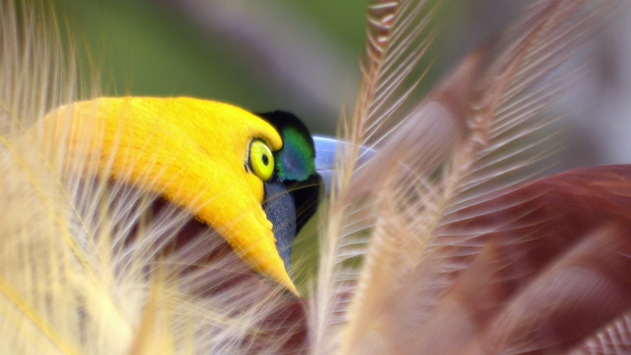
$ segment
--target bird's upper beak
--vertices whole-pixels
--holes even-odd
[[[337,168],[336,163],[336,155],[343,156],[344,152],[353,146],[348,142],[330,137],[313,135],[313,139],[316,152],[315,159],[316,170],[323,180],[326,196],[331,190],[332,183],[335,178],[335,173]],[[359,145],[357,153],[357,160],[356,164],[360,166],[364,164],[374,156],[377,151],[371,148]]]

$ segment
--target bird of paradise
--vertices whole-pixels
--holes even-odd
[[[290,113],[277,112],[256,115],[227,104],[191,98],[96,98],[76,72],[73,54],[63,49],[54,22],[41,15],[42,6],[9,1],[0,3],[0,74],[2,246],[0,257],[0,348],[3,353],[137,354],[204,353],[237,354],[251,353],[458,354],[516,353],[624,353],[630,351],[631,269],[631,167],[626,165],[593,167],[545,177],[554,148],[552,123],[561,114],[553,104],[583,78],[584,64],[573,57],[614,12],[614,1],[536,0],[502,34],[473,51],[419,103],[413,93],[427,71],[419,66],[434,38],[438,1],[412,1],[374,1],[368,8],[368,45],[361,67],[363,76],[352,114],[341,123],[339,141],[308,137],[305,127]],[[328,182],[325,201],[319,214],[320,245],[317,274],[300,290],[294,285],[295,272],[286,249],[316,205],[321,176]],[[337,153],[333,164],[324,165],[327,151]],[[280,205],[296,209],[279,213]]]

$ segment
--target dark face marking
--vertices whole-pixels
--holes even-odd
[[[315,212],[319,204],[322,180],[315,170],[315,149],[313,141],[307,128],[297,117],[290,113],[281,111],[275,111],[258,115],[275,127],[283,141],[283,147],[274,153],[275,172],[271,179],[264,184],[265,194],[263,207],[268,219],[273,223],[273,232],[276,238],[276,247],[285,264],[287,271],[289,271],[291,253],[294,240],[297,234]],[[271,159],[267,159],[264,155],[263,163],[267,165]]]
[[[267,112],[258,115],[272,125],[280,135],[283,142],[283,147],[274,153],[275,166],[275,171],[279,179],[293,181],[306,181],[311,176],[317,174],[315,170],[315,149],[312,137],[306,126],[294,115],[288,112],[280,111]]]

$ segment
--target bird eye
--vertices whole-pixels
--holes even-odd
[[[260,140],[253,140],[250,146],[249,159],[249,165],[252,170],[261,180],[266,181],[270,179],[274,170],[274,157],[268,145]]]

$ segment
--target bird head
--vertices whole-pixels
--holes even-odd
[[[296,289],[288,272],[292,244],[296,234],[317,208],[321,181],[314,164],[315,150],[313,141],[305,125],[291,113],[279,111],[256,115],[226,103],[189,98],[124,97],[120,98],[100,98],[63,106],[48,114],[44,122],[44,131],[65,153],[65,164],[73,174],[111,179],[157,194],[169,202],[191,212],[197,219],[222,236],[235,252],[252,270],[268,277],[297,295]]]

